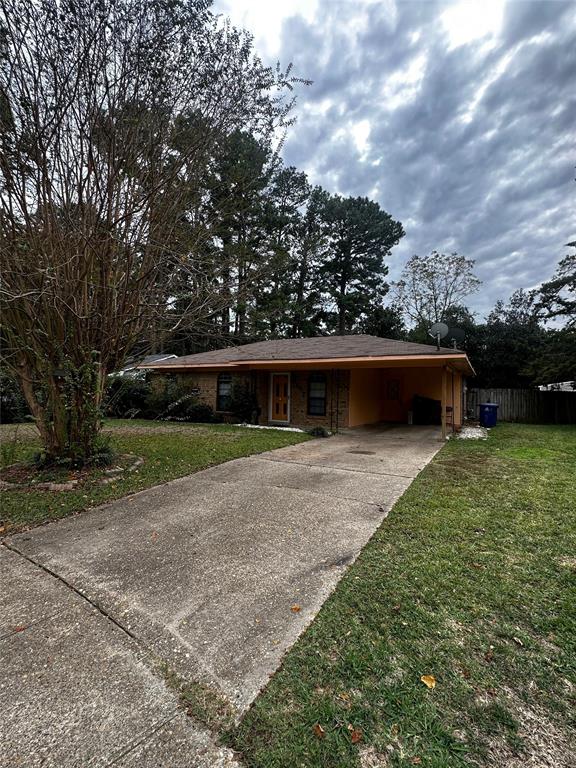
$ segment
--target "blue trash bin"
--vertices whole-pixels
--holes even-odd
[[[496,426],[497,422],[497,416],[498,404],[492,403],[481,403],[479,406],[479,419],[481,426],[488,428]]]

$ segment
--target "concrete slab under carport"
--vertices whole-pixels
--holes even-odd
[[[248,707],[293,642],[305,628],[411,480],[442,445],[436,429],[412,428],[355,430],[326,440],[321,439],[222,465],[12,538],[9,545],[58,575],[135,636],[137,643],[172,666],[180,675],[204,682],[221,690],[240,711]]]
[[[442,445],[439,427],[433,426],[373,425],[343,430],[331,439],[321,439],[298,445],[288,446],[263,455],[273,461],[284,462],[293,462],[304,465],[339,468],[350,471],[362,472],[375,476],[383,475],[413,479],[433,457]]]

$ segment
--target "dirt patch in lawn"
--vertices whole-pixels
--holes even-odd
[[[5,444],[11,441],[26,442],[39,437],[38,431],[35,425],[31,423],[24,424],[0,424],[0,442]]]
[[[494,462],[492,458],[488,456],[468,456],[458,457],[450,456],[444,459],[441,455],[430,468],[429,471],[438,474],[448,473],[451,477],[459,474],[466,475],[471,474],[480,476],[486,473]]]
[[[365,748],[360,749],[359,752],[360,768],[388,768],[389,764],[388,757],[384,754],[376,751],[374,747],[370,746]]]
[[[497,739],[490,744],[489,753],[486,764],[492,768],[572,768],[576,749],[576,743],[571,743],[566,734],[552,723],[547,717],[545,712],[533,707],[528,707],[517,699],[513,692],[508,691],[507,703],[519,724],[517,736],[523,741],[524,747],[521,753],[514,753],[505,739]]]

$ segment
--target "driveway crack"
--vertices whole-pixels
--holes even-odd
[[[127,746],[106,764],[109,767],[115,765],[141,745],[151,738],[176,718],[179,716],[180,712],[178,711],[174,713],[174,714],[160,722],[150,729],[139,738]]]
[[[62,576],[23,552],[5,540],[1,542],[2,546],[18,555],[51,576],[57,579],[73,592],[98,611],[102,615],[111,622],[119,629],[137,643],[142,645],[140,639],[127,627],[120,622],[100,605],[96,602],[92,600],[84,593],[75,587]]]

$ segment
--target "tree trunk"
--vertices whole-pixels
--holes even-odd
[[[247,308],[246,304],[247,272],[247,248],[246,244],[247,240],[246,227],[242,221],[238,237],[238,261],[237,270],[238,274],[237,297],[236,307],[237,325],[237,336],[241,339],[245,339],[246,329],[246,312]]]
[[[348,284],[350,269],[350,263],[351,255],[349,249],[343,254],[342,265],[342,270],[339,283],[339,292],[337,300],[338,316],[338,335],[345,335],[346,331],[346,302],[345,304],[346,291]]]
[[[53,444],[52,433],[47,415],[46,409],[41,406],[37,398],[35,393],[30,370],[22,363],[19,367],[18,372],[18,376],[22,389],[24,397],[33,416],[46,452],[51,451]]]
[[[292,338],[299,338],[302,334],[302,325],[304,313],[304,299],[306,284],[308,277],[308,258],[306,248],[303,248],[302,259],[299,266],[296,293],[295,310],[292,328]]]
[[[345,296],[346,284],[344,280],[342,280],[339,294],[337,299],[338,319],[338,335],[345,335],[346,327],[346,317]]]
[[[235,318],[235,335],[241,339],[245,338],[246,328],[246,298],[245,294],[246,288],[246,265],[244,257],[240,255],[238,265],[238,290],[236,299]]]
[[[223,261],[221,271],[221,282],[222,280],[221,293],[225,299],[225,303],[221,313],[222,323],[221,330],[224,338],[228,339],[230,334],[231,318],[230,308],[232,301],[230,285],[231,281],[231,252],[232,238],[227,232],[222,235],[223,246],[222,257]]]
[[[105,383],[105,373],[101,364],[90,361],[78,368],[67,368],[47,376],[25,364],[19,367],[18,373],[24,395],[33,416],[41,437],[46,463],[59,463],[81,466],[90,462],[94,457],[101,425],[101,406]],[[42,381],[42,390],[34,386],[35,381]]]
[[[338,335],[345,335],[346,329],[345,321],[346,319],[345,315],[346,315],[344,307],[340,304],[338,315]]]

